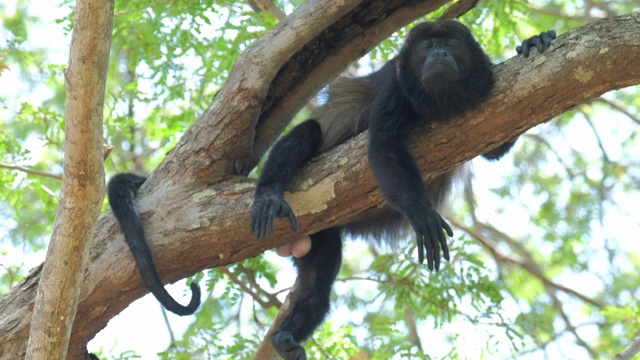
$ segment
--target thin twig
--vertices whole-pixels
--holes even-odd
[[[219,267],[218,269],[230,278],[230,280],[239,286],[264,308],[266,309],[270,307],[275,306],[279,307],[283,304],[276,298],[271,298],[267,301],[263,300],[254,290],[247,286],[245,282],[241,280],[226,267]]]
[[[280,307],[282,304],[280,300],[278,300],[276,294],[271,293],[265,290],[257,284],[253,271],[241,265],[238,265],[238,269],[246,275],[248,280],[249,284],[261,294],[269,299],[269,303],[271,303],[271,306],[275,306]]]
[[[146,6],[127,10],[120,11],[115,13],[114,15],[115,17],[135,12],[143,10],[149,8],[153,8],[160,7],[175,1],[176,0],[163,0]]]
[[[11,170],[15,170],[27,173],[27,174],[32,175],[40,176],[54,179],[62,181],[62,176],[49,173],[41,171],[30,169],[23,167],[13,165],[5,164],[0,163],[0,168],[8,169]]]
[[[637,124],[640,125],[640,117],[629,112],[625,106],[619,101],[615,101],[609,100],[603,97],[598,97],[588,101],[588,103],[597,102],[603,103],[607,105],[620,112],[628,117]]]
[[[164,306],[160,305],[163,320],[168,331],[170,336],[170,348],[175,346],[175,336],[168,318],[166,310]]]
[[[536,277],[544,284],[571,295],[578,298],[583,301],[600,308],[604,306],[603,304],[582,294],[577,291],[554,282],[547,278],[533,260],[529,261],[511,255],[505,254],[497,250],[497,244],[491,239],[478,230],[473,229],[467,226],[456,219],[452,218],[447,218],[451,223],[475,238],[488,250],[493,254],[491,255],[498,260],[504,262],[512,263],[523,268]],[[478,223],[478,226],[495,233],[500,234],[500,238],[505,240],[509,245],[517,248],[519,252],[526,254],[527,250],[520,244],[499,231],[484,224]]]

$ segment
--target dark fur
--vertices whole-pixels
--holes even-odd
[[[464,114],[487,98],[494,83],[491,62],[465,26],[455,21],[418,24],[410,33],[398,56],[388,62],[379,70],[365,77],[336,79],[329,87],[327,103],[312,114],[312,118],[300,124],[275,144],[257,183],[251,218],[251,230],[259,239],[272,235],[274,218],[288,217],[295,232],[298,226],[294,213],[282,195],[291,178],[313,157],[369,128],[369,162],[383,194],[392,209],[378,210],[373,221],[356,221],[338,229],[327,229],[312,235],[312,251],[304,257],[294,260],[298,270],[298,283],[301,294],[293,300],[293,308],[280,327],[271,337],[271,342],[278,353],[287,360],[307,359],[301,344],[322,321],[329,308],[330,291],[341,264],[341,249],[340,232],[358,235],[393,244],[405,236],[409,225],[416,231],[420,263],[426,250],[429,269],[440,268],[440,249],[448,261],[449,256],[445,232],[451,237],[451,229],[435,210],[444,203],[452,185],[464,169],[454,169],[438,177],[425,186],[418,168],[406,142],[415,127],[434,122],[445,121]],[[512,147],[512,141],[484,155],[489,159],[498,159]]]
[[[147,178],[129,173],[121,173],[113,177],[108,184],[108,194],[110,206],[114,215],[118,222],[133,256],[145,285],[166,309],[180,316],[193,314],[200,305],[201,292],[197,283],[191,283],[192,297],[188,305],[184,306],[176,302],[166,290],[158,274],[151,255],[140,219],[135,209],[134,201],[137,191]]]

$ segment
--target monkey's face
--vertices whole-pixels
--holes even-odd
[[[431,95],[445,93],[466,81],[469,73],[474,71],[470,70],[472,58],[485,56],[478,47],[469,30],[463,25],[455,21],[442,21],[440,22],[422,23],[412,29],[400,54],[400,77],[402,82],[409,81]]]
[[[422,86],[430,92],[438,92],[450,88],[454,83],[460,79],[462,70],[467,66],[467,60],[465,48],[463,43],[457,39],[448,37],[441,38],[429,38],[419,42],[414,48],[412,54],[412,68],[419,76]]]
[[[399,87],[406,99],[411,99],[412,106],[420,112],[426,111],[431,116],[435,116],[433,104],[438,104],[439,109],[445,110],[447,117],[454,111],[463,111],[461,104],[471,105],[468,100],[482,101],[490,92],[494,82],[491,62],[466,26],[455,21],[436,21],[416,25],[410,32],[404,45],[395,61],[395,76]]]

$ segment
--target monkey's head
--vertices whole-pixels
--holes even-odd
[[[406,90],[424,92],[432,96],[437,96],[446,93],[479,93],[487,96],[493,84],[493,79],[490,61],[471,34],[467,27],[456,21],[439,21],[419,24],[411,30],[407,39],[398,57],[397,74],[402,88]]]

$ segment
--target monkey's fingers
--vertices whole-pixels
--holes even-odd
[[[276,217],[281,218],[287,217],[290,223],[290,227],[292,231],[296,232],[298,229],[298,223],[295,214],[288,203],[283,200],[279,203],[279,207]]]
[[[533,46],[539,51],[537,52],[542,52],[544,49],[544,45],[540,36],[535,36],[529,40],[530,42],[530,47]]]
[[[435,271],[439,271],[440,267],[440,245],[444,240],[446,243],[445,235],[442,229],[442,219],[439,214],[435,213],[435,220],[429,228],[430,241],[428,243],[429,248],[427,250],[428,254],[430,254],[429,268],[431,271],[435,267]]]
[[[433,224],[429,224],[429,219],[425,223],[418,225],[412,225],[416,234],[416,238],[418,249],[418,260],[422,265],[424,262],[425,256],[424,252],[426,252],[427,265],[430,271],[433,271],[435,261],[437,263],[436,270],[439,266],[439,261],[435,260],[438,255],[436,233],[432,231],[433,227]]]
[[[521,54],[525,56],[526,57],[528,57],[529,53],[529,47],[528,43],[523,42],[523,44],[516,47],[516,50],[517,54]]]
[[[440,250],[442,250],[444,258],[448,261],[450,260],[450,256],[447,241],[447,235],[452,238],[453,234],[453,231],[447,222],[438,214],[437,216],[438,222],[437,226],[433,227],[429,227],[429,241],[426,242],[428,263],[429,269],[439,271],[441,262]]]
[[[443,219],[441,217],[441,225],[444,230],[449,237],[453,237],[453,231],[449,224]],[[446,241],[446,238],[445,239]]]
[[[266,230],[267,236],[269,236],[273,234],[274,225],[275,219],[278,215],[278,214],[281,210],[281,205],[276,203],[271,203],[269,206],[268,214],[266,218]]]
[[[290,228],[293,232],[297,232],[298,230],[298,224],[297,219],[293,211],[289,208],[288,214],[288,218],[290,223]]]
[[[555,30],[549,30],[549,31],[541,33],[539,36],[541,39],[544,46],[543,49],[539,49],[537,50],[541,51],[545,49],[551,44],[553,39],[555,39],[557,35]]]
[[[436,247],[432,247],[430,251],[426,251],[429,255],[429,267],[430,271],[433,271],[434,267],[436,272],[439,271],[440,265],[440,257],[439,250],[436,245]]]
[[[441,215],[436,212],[435,217],[437,221],[432,228],[433,233],[432,236],[432,245],[435,258],[435,265],[436,271],[440,270],[440,248],[444,253],[445,259],[449,260],[449,249],[447,246],[447,235],[453,236],[453,231],[447,222],[443,220]]]
[[[440,268],[440,262],[439,257],[434,250],[431,246],[431,242],[427,240],[426,246],[428,246],[427,249],[427,267],[430,269],[428,270],[433,272],[434,266],[437,272]],[[434,265],[435,262],[435,267]]]
[[[418,259],[421,264],[424,262],[424,239],[425,233],[423,228],[419,223],[415,221],[417,219],[412,219],[414,220],[410,220],[411,227],[412,227],[416,235],[416,239],[418,251]]]
[[[556,32],[553,30],[549,30],[551,31],[544,32],[522,42],[522,45],[517,47],[516,50],[518,54],[522,54],[523,56],[528,57],[533,46],[539,51],[537,52],[542,52],[551,44],[552,40],[556,38]]]
[[[253,209],[251,214],[250,221],[250,232],[255,236],[257,236],[256,231],[257,229],[255,213],[255,209]]]
[[[448,261],[450,260],[449,249],[448,250],[447,238],[448,237],[444,236],[439,239],[440,241],[440,246],[443,251],[443,257]],[[449,237],[453,237],[453,233],[452,229],[448,223],[443,219],[441,217],[441,225],[444,230]]]
[[[298,227],[298,223],[294,213],[288,204],[284,201],[265,201],[264,203],[256,204],[252,212],[251,229],[252,233],[259,239],[263,239],[273,234],[274,230],[274,223],[276,218],[288,217],[292,231],[297,231]]]
[[[260,239],[260,233],[259,228],[258,221],[257,219],[252,217],[251,224],[251,232],[256,238]]]
[[[256,237],[256,238],[260,239],[264,238],[264,220],[265,216],[263,214],[263,208],[260,206],[253,208],[251,219],[251,231]]]
[[[443,257],[448,261],[450,261],[450,256],[448,246],[446,239],[447,238],[443,238],[440,242],[440,246],[443,251]]]
[[[260,220],[259,229],[260,239],[263,239],[267,237],[268,235],[268,229],[267,231],[268,223],[268,215],[264,214],[263,215]]]
[[[416,236],[418,251],[418,255],[419,263],[423,265],[424,259],[424,237],[422,232],[420,231],[416,231]]]
[[[412,225],[416,234],[416,238],[418,250],[418,259],[421,264],[424,263],[425,257],[425,249],[426,251],[426,255],[427,265],[430,271],[433,271],[435,266],[436,271],[439,270],[440,264],[440,250],[438,245],[444,241],[439,239],[439,237],[444,238],[444,234],[437,225],[428,219],[426,222],[420,225]]]

